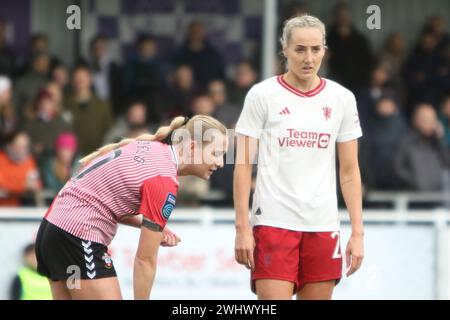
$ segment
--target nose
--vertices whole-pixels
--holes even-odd
[[[309,48],[306,50],[304,62],[311,63],[312,63],[312,53],[310,49]]]
[[[224,159],[223,157],[219,157],[218,162],[217,160],[216,166],[219,168],[223,168],[224,164]]]

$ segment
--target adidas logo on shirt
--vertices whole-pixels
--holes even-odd
[[[280,115],[284,115],[291,114],[290,109],[289,111],[288,107],[286,107],[279,112]]]

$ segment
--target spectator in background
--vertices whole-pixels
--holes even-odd
[[[23,251],[23,266],[18,271],[12,282],[10,290],[10,300],[52,300],[52,295],[50,286],[47,278],[38,274],[37,269],[37,263],[34,244],[28,244]]]
[[[18,80],[14,90],[14,105],[16,106],[19,118],[23,120],[32,118],[32,102],[37,94],[45,85],[47,81],[49,71],[50,57],[44,53],[40,53],[33,56],[31,70]]]
[[[0,76],[0,148],[2,147],[4,142],[5,138],[15,130],[17,126],[18,122],[16,115],[14,106],[12,104],[12,86],[11,81],[8,77],[4,76]]]
[[[52,68],[50,77],[50,81],[57,84],[61,89],[64,95],[68,94],[70,89],[69,83],[70,81],[69,76],[69,72],[65,65],[61,64],[57,64]]]
[[[212,80],[217,79],[225,79],[225,63],[219,51],[207,40],[203,23],[194,20],[189,26],[187,36],[182,46],[176,56],[176,64],[188,64],[193,71],[195,82],[201,89],[206,89],[207,84]]]
[[[444,130],[444,135],[443,137],[446,148],[448,154],[450,151],[450,94],[445,97],[444,98],[441,104],[441,106],[439,114],[439,119],[442,126]]]
[[[229,129],[234,129],[242,108],[232,105],[227,102],[227,95],[225,83],[221,80],[212,80],[208,86],[208,94],[214,104],[213,116],[224,124]],[[221,191],[223,195],[222,204],[232,206],[233,202],[233,179],[234,165],[226,163],[224,158],[224,166],[220,172],[216,172],[210,179],[210,185],[211,189]],[[229,148],[235,146],[230,141]],[[235,139],[231,135],[229,139]]]
[[[115,63],[110,53],[108,39],[105,35],[97,35],[91,40],[90,45],[89,57],[84,61],[90,68],[93,80],[93,84],[94,90],[98,97],[106,101],[110,100],[113,106],[114,112],[116,116],[123,112],[120,108],[122,104],[121,101],[121,95],[122,85],[121,81],[122,77],[121,71],[119,65]]]
[[[151,129],[148,124],[147,111],[147,105],[142,101],[137,100],[130,103],[127,110],[126,115],[118,118],[115,124],[109,131],[106,135],[104,139],[102,144],[116,143],[126,137],[129,138],[135,138],[140,135],[145,133],[152,132],[154,128]]]
[[[32,68],[32,62],[35,56],[43,54],[49,56],[49,69],[51,69],[55,66],[59,64],[59,60],[55,57],[50,54],[50,41],[47,35],[42,33],[33,34],[30,38],[29,43],[30,49],[29,54],[26,61],[22,62],[18,72],[20,77],[27,72]]]
[[[190,114],[190,106],[194,97],[196,94],[196,88],[194,83],[192,70],[190,66],[184,65],[179,65],[175,70],[171,79],[167,93],[167,100],[168,102],[167,113],[168,118],[170,118],[181,115],[185,115],[185,116]]]
[[[437,86],[439,91],[438,96],[440,102],[445,96],[445,95],[450,93],[450,43],[449,43],[439,51],[438,56],[439,61],[438,65],[437,74]]]
[[[228,92],[228,100],[231,104],[242,108],[246,94],[250,89],[257,81],[257,74],[253,67],[249,61],[243,60],[236,67],[232,81],[228,86],[227,90]]]
[[[69,96],[67,100],[64,104],[68,110],[72,113],[73,123],[73,128],[79,144],[79,151],[82,156],[88,154],[101,146],[103,138],[112,125],[112,113],[110,105],[106,102],[100,99],[93,93],[91,88],[92,82],[90,71],[86,66],[81,65],[74,68],[72,82],[73,94]]]
[[[199,206],[201,203],[203,198],[207,195],[210,190],[210,180],[206,180],[196,179],[190,176],[180,176],[178,178],[180,183],[179,188],[177,195],[177,202],[186,206]],[[191,110],[191,116],[196,115],[207,115],[212,116],[215,110],[214,102],[208,94],[204,93],[201,93],[194,97],[190,108]]]
[[[206,93],[201,93],[197,95],[196,95],[193,100],[191,106],[191,114],[194,115],[207,115],[212,116],[216,110],[214,102],[210,96]]]
[[[164,64],[158,55],[158,44],[154,37],[147,35],[142,35],[137,38],[136,45],[137,53],[127,64],[124,71],[124,77],[125,91],[128,97],[144,100],[147,105],[154,106],[151,116],[159,121],[163,112],[160,109],[161,101],[164,96],[165,86],[165,69]]]
[[[0,75],[5,75],[10,78],[14,78],[16,72],[15,67],[16,69],[16,60],[15,56],[13,52],[7,43],[6,32],[6,22],[0,19]]]
[[[394,97],[388,96],[382,96],[375,104],[375,116],[367,123],[366,132],[366,136],[364,142],[368,144],[368,168],[372,179],[372,187],[378,190],[391,190],[400,188],[400,183],[394,174],[392,165],[395,153],[399,145],[401,138],[405,135],[408,130],[408,126],[400,112],[398,102]]]
[[[228,128],[234,128],[237,121],[240,115],[241,109],[236,106],[229,103],[227,99],[227,94],[226,87],[224,81],[220,80],[212,80],[208,85],[208,93],[211,99],[214,104],[214,109],[213,116],[221,122]]]
[[[386,64],[380,63],[372,70],[369,86],[368,86],[361,90],[360,94],[357,95],[358,106],[358,110],[362,127],[366,127],[369,122],[376,116],[375,107],[375,102],[383,96],[386,92],[393,91],[390,87],[391,82],[389,70]]]
[[[64,96],[64,95],[61,88],[59,84],[53,81],[49,81],[46,85],[43,90],[47,91],[53,100],[56,106],[59,113],[61,113],[64,108],[63,106]]]
[[[77,153],[77,141],[75,135],[69,132],[64,132],[57,136],[54,146],[54,152],[52,155],[48,155],[42,162],[40,169],[45,188],[49,189],[56,193],[60,190],[79,167],[77,160],[78,160]]]
[[[396,174],[402,181],[406,189],[414,191],[438,191],[443,189],[443,179],[444,173],[448,165],[448,160],[444,150],[442,138],[443,131],[438,122],[435,109],[431,104],[422,103],[417,106],[413,114],[413,129],[403,137],[396,151],[394,159],[394,169]]]
[[[394,32],[389,35],[386,40],[382,51],[380,60],[382,64],[386,66],[386,67],[389,72],[390,78],[392,85],[398,92],[399,97],[401,97],[403,103],[405,100],[405,91],[404,84],[402,76],[402,72],[406,58],[406,45],[405,40],[401,32]]]
[[[441,50],[445,49],[446,46],[450,44],[450,36],[446,30],[446,21],[442,16],[438,15],[433,15],[427,20],[424,30],[426,32],[431,32],[435,36],[437,41],[436,50],[439,55]]]
[[[370,73],[374,63],[374,58],[367,40],[362,34],[360,34],[352,24],[350,11],[347,5],[343,3],[339,3],[334,7],[333,14],[334,24],[328,32],[327,40],[329,49],[329,58],[328,63],[330,78],[340,83],[356,94],[363,87],[367,85],[370,77]]]
[[[29,191],[36,193],[41,190],[41,184],[37,167],[33,158],[30,153],[30,144],[28,135],[24,132],[15,132],[10,136],[4,149],[0,151],[0,206],[18,206],[23,195]]]
[[[68,111],[64,106],[64,102],[66,101],[65,97],[70,95],[65,93],[59,83],[53,80],[47,83],[44,89],[45,90],[50,94],[56,105],[57,109],[57,113],[60,114],[63,119],[70,125],[71,125],[73,121],[71,112]]]
[[[419,43],[414,51],[408,59],[405,65],[404,74],[404,78],[408,94],[408,106],[414,106],[424,101],[431,103],[432,105],[436,105],[441,89],[438,83],[438,77],[437,72],[440,66],[441,62],[436,52],[438,41],[435,35],[431,32],[423,32],[420,37]],[[412,109],[407,110],[407,114],[411,115]]]
[[[48,91],[42,90],[37,94],[34,104],[35,117],[31,120],[27,121],[24,126],[24,130],[27,132],[31,139],[31,149],[34,156],[39,164],[43,158],[53,153],[53,149],[55,141],[59,134],[71,130],[71,126],[62,117],[56,101]]]

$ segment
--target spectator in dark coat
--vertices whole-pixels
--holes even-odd
[[[121,92],[123,85],[121,82],[122,78],[122,72],[121,68],[113,59],[110,53],[108,39],[106,36],[101,35],[97,35],[91,40],[90,47],[89,56],[81,62],[88,65],[91,71],[94,91],[99,98],[106,101],[111,101],[115,117],[125,112],[126,111],[121,109],[122,105],[122,92]]]
[[[374,63],[373,55],[367,39],[356,30],[351,21],[351,17],[349,9],[346,4],[340,3],[334,9],[334,23],[328,32],[327,39],[329,50],[329,59],[328,64],[330,77],[343,85],[356,94],[360,88],[368,84],[370,73]]]
[[[164,92],[166,89],[166,81],[164,61],[158,55],[158,45],[156,39],[149,35],[142,35],[137,38],[136,45],[137,52],[125,66],[124,77],[125,92],[127,97],[144,100],[146,104],[154,106],[150,111],[152,119],[160,120],[163,112],[160,107],[165,96]]]
[[[16,60],[15,55],[10,47],[8,46],[6,36],[6,25],[5,21],[0,20],[0,75],[8,76],[9,78],[13,78],[16,74]]]
[[[405,83],[407,88],[408,96],[408,104],[410,107],[422,102],[427,102],[437,106],[439,96],[442,89],[440,88],[438,71],[443,62],[441,57],[436,52],[438,41],[435,35],[430,32],[426,32],[421,35],[420,40],[418,45],[412,54],[408,59],[405,65],[404,74]],[[409,108],[406,114],[411,115],[412,110]]]
[[[368,159],[369,163],[367,167],[371,171],[372,187],[378,190],[390,190],[400,188],[400,183],[393,173],[393,161],[396,149],[397,149],[402,138],[409,129],[406,122],[400,113],[398,103],[393,97],[387,96],[382,96],[375,104],[375,114],[371,121],[367,123],[365,139],[368,145]]]
[[[394,169],[396,174],[402,181],[406,189],[414,191],[439,191],[443,189],[445,172],[448,167],[448,159],[445,153],[442,139],[443,131],[438,122],[435,108],[429,104],[421,104],[416,107],[413,116],[413,129],[403,137],[397,149],[394,159]]]
[[[197,93],[197,89],[194,82],[193,76],[193,72],[191,67],[187,65],[178,65],[174,72],[170,82],[167,93],[167,106],[166,108],[168,117],[171,118],[180,115],[184,115],[186,116],[190,114],[190,106],[194,97]]]
[[[384,95],[387,94],[393,95],[393,90],[390,86],[390,76],[389,71],[386,65],[382,63],[380,63],[372,70],[371,75],[370,84],[366,87],[357,95],[358,109],[361,123],[363,128],[367,126],[367,125],[372,119],[376,117],[375,103]]]
[[[232,104],[241,108],[242,108],[246,94],[250,89],[257,81],[257,74],[255,70],[249,61],[243,60],[236,66],[233,79],[227,86],[228,97],[228,101]]]
[[[208,83],[213,79],[225,79],[225,63],[220,53],[206,38],[204,25],[201,22],[195,21],[189,26],[187,37],[184,43],[177,54],[175,59],[177,64],[187,64],[193,69],[195,82],[203,89],[205,89]]]

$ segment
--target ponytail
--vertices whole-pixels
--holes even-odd
[[[163,126],[158,129],[155,134],[143,134],[134,139],[130,138],[126,138],[117,143],[108,144],[91,153],[79,160],[80,165],[83,167],[89,163],[96,158],[106,154],[114,150],[124,146],[131,142],[139,140],[152,141],[162,141],[170,136],[173,131],[187,124],[190,118],[180,116],[173,119],[169,126]]]

